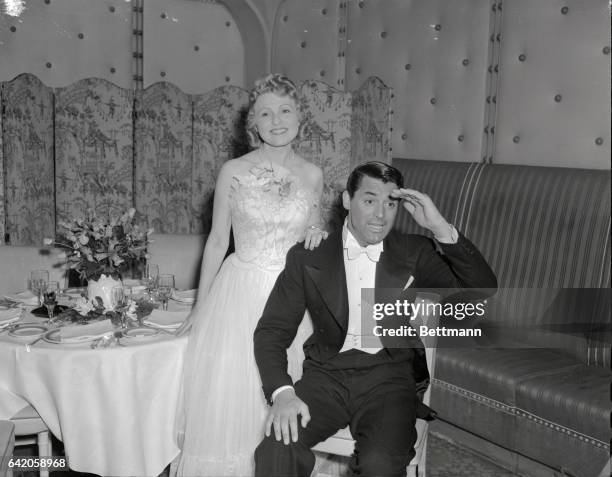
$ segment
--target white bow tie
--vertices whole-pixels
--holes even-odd
[[[365,247],[362,247],[358,245],[348,245],[346,249],[347,251],[347,256],[349,260],[353,260],[359,257],[364,252],[372,262],[378,262],[382,251],[382,243],[373,245],[369,245]]]

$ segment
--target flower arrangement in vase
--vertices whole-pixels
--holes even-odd
[[[135,221],[136,211],[133,207],[123,214],[100,217],[90,209],[84,217],[58,222],[57,239],[44,239],[44,244],[64,248],[68,268],[77,271],[81,279],[86,279],[88,286],[88,299],[94,301],[99,296],[106,308],[111,308],[111,298],[110,293],[113,287],[121,284],[121,276],[131,267],[147,258],[147,246],[152,229],[148,229]]]

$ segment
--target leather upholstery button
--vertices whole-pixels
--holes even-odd
[[[286,22],[288,21],[288,16],[286,15],[284,16],[283,17],[283,21]]]
[[[469,60],[467,59],[463,59],[462,64],[464,65],[462,66],[467,66],[469,64]]]
[[[359,7],[360,8],[364,8],[365,5],[363,1],[359,1],[358,5]]]
[[[555,102],[561,102],[562,100],[562,95],[558,94],[554,97]]]
[[[383,39],[387,37],[387,35],[388,35],[386,31],[382,31],[380,35]]]
[[[457,139],[459,142],[463,142],[464,140],[464,135],[459,135],[457,138]]]
[[[226,82],[230,82],[231,78],[229,76],[225,76],[225,80]]]
[[[166,19],[167,16],[165,12],[160,15],[160,16],[162,19]]]
[[[401,139],[404,140],[406,140],[408,136],[407,135],[406,133],[405,133],[401,135]]]
[[[517,144],[520,142],[520,137],[518,136],[514,136],[513,138],[513,142]]]
[[[563,6],[565,7],[562,7],[561,12],[564,16],[565,15],[568,13],[569,9],[567,6]]]
[[[113,13],[115,12],[115,8],[114,6],[110,6],[109,9],[110,12]]]
[[[361,68],[357,67],[359,68],[356,68],[355,72],[358,74],[362,73],[361,72]]]
[[[320,76],[323,77],[324,77],[326,73],[325,74],[325,70],[321,70],[319,73]]]
[[[595,139],[595,144],[599,146],[603,145],[604,141],[603,138],[599,137]]]
[[[231,26],[231,22],[230,21],[226,21],[225,24],[226,27],[230,27]]]
[[[114,74],[116,71],[117,70],[113,67],[110,68],[110,73]]]
[[[489,128],[487,125],[484,129],[484,133],[487,134],[489,133]]]
[[[83,39],[84,38],[84,34],[83,33],[79,33],[78,36],[79,39]]]
[[[47,68],[51,68],[52,67],[52,63],[51,62],[47,62],[46,65]]]
[[[165,77],[166,76],[166,72],[165,71],[161,71],[160,74],[161,77]]]
[[[301,49],[302,48],[305,48],[307,45],[308,44],[304,41],[303,40],[300,44]]]
[[[490,130],[491,134],[495,134],[495,128],[493,125]]]
[[[430,101],[431,104],[434,105],[437,103],[437,99],[434,97],[435,98],[431,98]]]
[[[10,31],[14,33],[15,31],[16,33],[16,28],[15,26],[11,26],[10,29]]]
[[[435,28],[436,31],[440,31],[442,28],[443,27],[439,24],[436,24],[434,28]]]
[[[327,9],[325,8],[321,10],[322,15],[326,15],[327,13]]]
[[[520,54],[518,58],[520,60],[518,61],[524,62],[526,59],[526,55],[524,54]]]
[[[404,68],[406,69],[404,70],[410,70],[411,68],[411,64],[407,63],[409,64],[405,64]]]
[[[604,55],[608,55],[610,52],[610,48],[609,46],[605,46],[602,50],[602,51]]]
[[[200,49],[198,45],[195,45],[194,47],[194,51],[199,51],[199,49]]]

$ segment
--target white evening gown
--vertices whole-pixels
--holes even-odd
[[[185,416],[183,449],[175,469],[180,476],[252,476],[254,472],[254,451],[263,437],[264,421],[268,411],[254,357],[253,333],[278,274],[283,269],[287,252],[297,241],[302,240],[313,200],[312,192],[305,190],[300,181],[288,171],[275,166],[276,170],[253,168],[248,174],[234,178],[230,201],[235,252],[224,261],[212,287],[203,314],[196,318],[189,339],[185,367]],[[302,350],[300,345],[312,331],[310,318],[304,320],[294,344],[288,352],[290,372],[296,380],[301,373]]]

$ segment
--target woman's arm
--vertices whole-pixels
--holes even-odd
[[[327,238],[328,232],[324,230],[321,215],[321,203],[323,188],[323,177],[321,169],[316,166],[312,168],[311,182],[315,198],[312,205],[306,227],[304,245],[304,247],[312,250],[320,244],[321,240]]]
[[[218,176],[215,187],[212,223],[211,230],[205,246],[202,259],[200,277],[195,309],[202,305],[210,289],[224,258],[228,248],[231,225],[231,220],[229,198],[233,177],[233,173],[232,160],[223,165]]]

